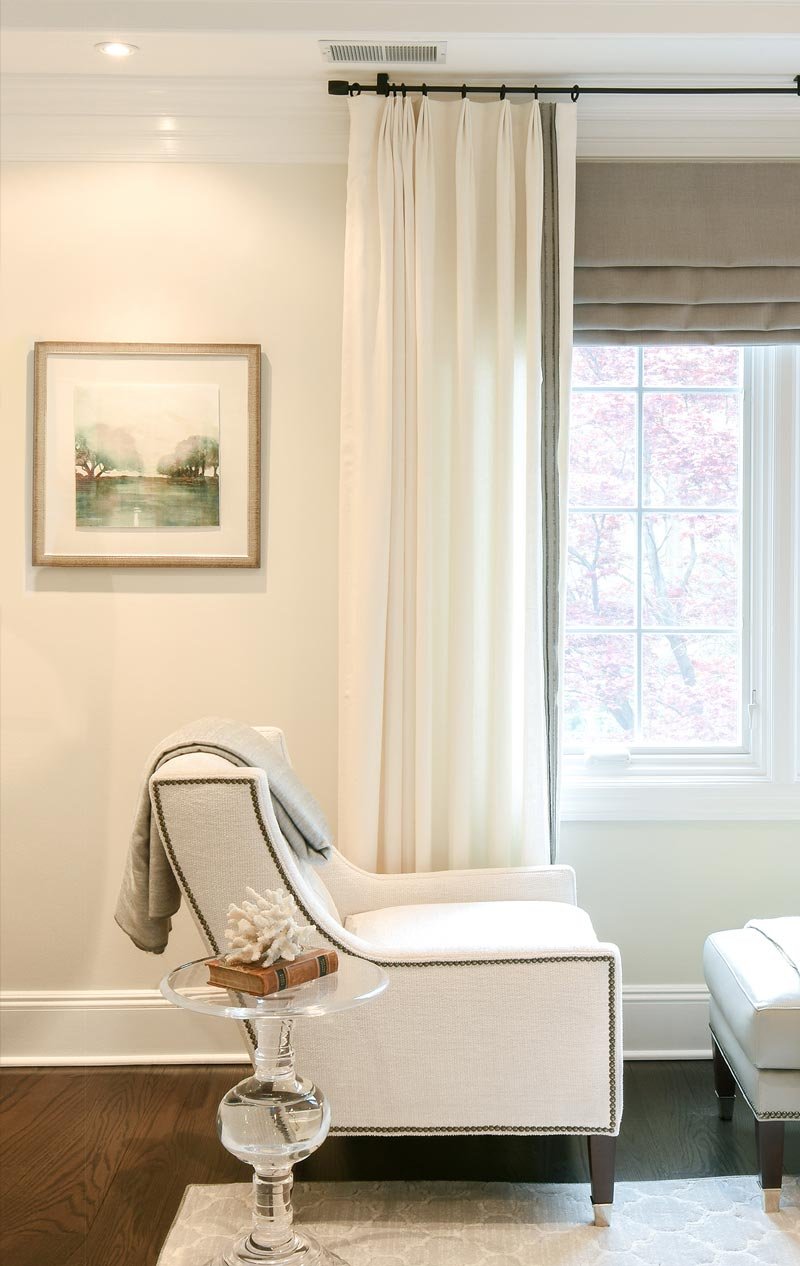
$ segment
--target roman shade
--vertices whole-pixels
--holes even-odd
[[[576,344],[688,343],[765,344],[800,342],[800,162],[704,163],[582,162],[577,172],[574,316]]]

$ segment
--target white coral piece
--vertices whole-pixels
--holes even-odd
[[[262,896],[248,886],[246,893],[249,900],[243,900],[240,907],[232,903],[227,910],[228,926],[224,932],[230,950],[225,957],[227,962],[254,963],[269,966],[279,959],[292,961],[309,948],[315,932],[310,926],[303,924],[294,897],[284,890],[268,891]]]

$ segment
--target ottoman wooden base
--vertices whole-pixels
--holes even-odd
[[[763,1121],[754,1116],[755,1132],[760,1184],[762,1189],[765,1212],[776,1212],[779,1208],[782,1183],[785,1121]],[[712,1033],[712,1046],[715,1089],[718,1099],[720,1119],[728,1121],[732,1120],[737,1086],[736,1081]]]

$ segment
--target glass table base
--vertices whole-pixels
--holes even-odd
[[[207,959],[185,964],[169,973],[162,982],[162,993],[172,1002],[187,1009],[247,1021],[255,1029],[256,1045],[253,1072],[222,1096],[217,1115],[217,1129],[221,1144],[234,1156],[254,1169],[252,1223],[222,1252],[215,1241],[215,1254],[205,1266],[347,1266],[343,1259],[294,1224],[291,1196],[294,1166],[309,1157],[324,1141],[330,1127],[330,1109],[322,1090],[296,1074],[292,1038],[294,1018],[327,1014],[357,1006],[382,992],[388,982],[382,969],[367,960],[344,958],[338,972],[276,994],[263,997],[221,989],[209,997]],[[198,1266],[199,1254],[191,1266]]]
[[[269,1263],[273,1266],[348,1266],[342,1257],[323,1246],[312,1236],[303,1232],[295,1232],[294,1242],[290,1248],[276,1251],[264,1250],[252,1243],[250,1232],[242,1235],[230,1249],[208,1261],[205,1266],[257,1266]]]

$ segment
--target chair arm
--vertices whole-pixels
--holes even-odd
[[[389,988],[366,1007],[330,1015],[323,1024],[300,1025],[297,1036],[298,1063],[330,1091],[335,1131],[358,1134],[517,1133],[617,1134],[622,1110],[622,1043],[619,952],[614,945],[595,943],[587,946],[507,952],[446,952],[438,955],[383,953],[376,957],[389,975]],[[355,1075],[352,1069],[361,1068],[367,1051],[370,1077]],[[345,932],[341,947],[356,942]]]
[[[319,872],[335,902],[342,918],[357,912],[401,905],[480,901],[529,900],[552,901],[576,904],[575,874],[572,868],[564,865],[423,872],[403,874],[375,874],[364,871],[348,862],[341,854],[335,853],[330,863]]]

